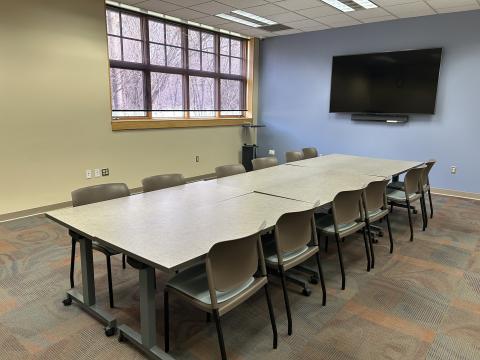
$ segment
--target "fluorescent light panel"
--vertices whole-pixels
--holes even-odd
[[[227,14],[221,13],[223,14],[218,14],[214,16],[216,16],[225,19],[242,24],[248,26],[256,28],[260,27],[263,25],[246,20]]]
[[[338,0],[321,0],[324,2],[334,7],[343,12],[350,12],[355,11],[353,8],[345,4]]]
[[[234,10],[231,12],[240,15],[244,17],[249,18],[258,22],[260,22],[267,25],[273,25],[277,24],[277,23],[273,21],[257,15],[241,10]]]
[[[377,8],[378,6],[372,2],[368,0],[352,0],[356,3],[366,9],[370,9]]]

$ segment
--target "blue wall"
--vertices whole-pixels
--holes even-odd
[[[259,122],[268,126],[258,131],[258,142],[261,154],[270,149],[275,149],[279,158],[283,159],[285,151],[300,149],[306,146],[315,146],[323,153],[335,152],[398,159],[412,160],[437,159],[438,163],[432,172],[431,180],[433,187],[480,193],[480,11],[415,18],[271,38],[261,41],[261,52],[259,104]],[[332,56],[337,55],[421,48],[444,47],[438,94],[436,115],[430,116],[412,116],[409,123],[402,125],[389,125],[382,123],[352,122],[347,114],[329,114],[330,81]],[[458,166],[458,175],[450,175],[450,165]]]

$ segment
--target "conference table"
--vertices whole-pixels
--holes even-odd
[[[422,162],[386,160],[333,154],[223,178],[196,182],[170,188],[73,208],[69,208],[48,212],[46,216],[80,236],[82,292],[75,289],[68,290],[64,305],[74,302],[106,325],[105,329],[106,335],[113,335],[117,329],[123,338],[127,339],[150,357],[156,359],[173,359],[156,344],[155,287],[155,269],[170,273],[175,273],[203,259],[214,244],[243,237],[272,229],[282,214],[321,207],[331,202],[338,192],[363,188],[371,182],[402,173],[422,164]],[[143,265],[139,272],[140,300],[140,333],[123,324],[118,325],[115,316],[96,304],[92,247],[92,240],[127,255]]]

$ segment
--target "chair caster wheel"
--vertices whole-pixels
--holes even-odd
[[[62,301],[63,305],[66,306],[70,306],[72,303],[72,298],[70,297],[68,297]]]
[[[374,238],[372,239],[372,243],[377,244],[378,243],[378,239]]]
[[[311,294],[311,289],[307,288],[304,288],[302,292],[302,296],[303,294],[304,296],[309,297]]]
[[[315,285],[318,284],[319,281],[317,277],[315,276],[311,276],[309,281],[310,283]]]
[[[413,211],[413,214],[418,214],[418,212],[415,208]]]
[[[122,343],[127,341],[127,338],[120,332],[119,336],[118,337],[118,342]]]
[[[384,235],[384,233],[383,232],[379,232],[378,235],[379,237],[383,237]]]
[[[116,328],[107,326],[106,328],[105,326],[105,334],[107,337],[111,337],[111,336],[115,335],[116,331]]]

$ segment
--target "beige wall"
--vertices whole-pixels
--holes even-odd
[[[0,214],[8,213],[68,201],[71,189],[103,182],[127,182],[131,188],[139,187],[141,177],[166,172],[181,172],[189,177],[213,172],[215,165],[239,161],[239,152],[244,141],[242,127],[200,128],[111,132],[108,68],[103,0],[24,0],[2,3],[0,15],[0,155],[1,162],[0,191]],[[85,169],[110,167],[111,177],[85,180]],[[195,154],[200,156],[200,163],[194,163]]]

